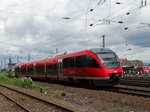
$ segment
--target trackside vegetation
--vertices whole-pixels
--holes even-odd
[[[150,75],[125,75],[122,77],[141,77],[146,78],[150,78]]]
[[[10,73],[0,74],[0,83],[13,84],[11,85],[19,86],[25,88],[31,89],[38,90],[42,93],[46,94],[50,94],[54,91],[53,90],[52,88],[47,88],[39,86],[34,83],[31,78],[24,77],[22,78],[18,78],[14,77],[14,73],[12,72]],[[67,95],[67,91],[65,90],[63,91],[61,91],[60,94],[62,96],[66,96]],[[9,78],[12,77],[14,78]]]
[[[11,84],[23,87],[28,88],[35,88],[36,86],[36,85],[32,80],[31,78],[25,78],[27,77],[21,78],[11,78],[13,79],[7,78],[11,75],[9,74],[0,74],[0,82],[7,83],[7,84]]]
[[[62,90],[61,96],[66,96],[67,95],[67,91],[65,89],[63,92]]]

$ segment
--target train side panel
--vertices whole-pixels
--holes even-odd
[[[109,68],[100,60],[96,54],[88,50],[84,50],[86,51],[82,51],[69,54],[60,56],[52,57],[44,59],[31,62],[23,63],[25,64],[17,64],[16,66],[15,73],[20,76],[26,76],[34,78],[40,78],[44,79],[49,78],[47,79],[62,80],[67,80],[72,81],[77,80],[81,81],[82,80],[92,81],[96,84],[94,85],[100,85],[103,83],[107,85],[108,84],[110,84],[114,82],[122,76],[122,70],[121,66],[119,66],[116,68]]]
[[[58,77],[58,59],[50,57],[51,58],[46,59],[46,76],[48,79],[52,79],[56,80],[60,79]]]

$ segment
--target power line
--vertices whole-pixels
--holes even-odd
[[[132,12],[138,9],[139,9],[141,8],[137,7],[135,8],[134,8],[130,10],[129,10],[126,12],[122,14],[116,16],[110,19],[110,20],[114,20],[114,19],[124,15],[128,15]],[[148,6],[148,5],[147,4],[147,6]]]
[[[115,14],[121,11],[128,6],[133,5],[135,5],[130,3],[132,3],[138,0],[134,0],[128,3],[128,4],[121,8],[116,11],[109,16],[109,19],[111,17]]]
[[[109,6],[108,17],[106,17],[107,20],[110,16],[111,10],[111,0],[108,1],[110,1]]]
[[[91,12],[99,6],[105,3],[107,1],[105,0],[99,0],[99,1],[95,7],[90,9],[89,11]]]
[[[81,32],[86,30],[86,28],[84,29],[82,29],[77,32],[73,33],[70,34],[62,37],[51,42],[48,42],[44,43],[40,46],[39,46],[35,48],[39,48],[49,44],[50,43],[55,43],[57,41],[63,40],[65,38],[69,37],[73,35],[75,35]],[[71,19],[68,17],[64,17],[63,20],[64,18],[67,19]],[[87,26],[90,28],[92,27]],[[110,14],[109,13],[109,15],[110,15]],[[95,25],[95,24],[94,23],[94,25]],[[92,24],[92,26],[93,26],[93,25]],[[87,29],[88,29],[88,28],[87,27]],[[33,49],[34,49],[34,48],[33,47]]]
[[[39,46],[38,47],[32,48],[29,50],[31,51],[38,48],[43,47],[49,44],[51,44],[51,45],[57,42],[58,41],[60,41],[71,36],[75,35],[84,31],[88,29],[93,28],[89,26],[87,28],[81,29],[77,32],[66,35],[61,38],[54,40],[50,42],[47,42],[48,40]],[[138,25],[133,25],[135,26],[130,26],[125,32],[125,28],[123,32],[115,33],[114,33],[110,35],[115,35],[122,34],[124,32],[125,34],[128,30],[128,32],[134,30],[138,28]],[[150,25],[148,23],[144,23],[146,24],[145,27],[147,24]],[[97,24],[94,24],[95,27]],[[90,40],[86,40],[86,41],[90,41],[91,39]],[[50,40],[50,39],[49,38],[49,40]]]
[[[89,0],[89,4],[87,10],[87,12],[85,14],[85,21],[86,19],[85,23],[86,21],[85,26],[87,26],[87,22],[88,18],[87,20],[88,17],[87,16],[89,12],[91,12],[99,6],[105,3],[107,1],[105,0],[99,0],[99,1],[95,7],[94,8],[90,8],[91,2],[91,0]]]
[[[27,16],[25,15],[30,16],[44,17],[56,18],[61,19],[66,19],[67,20],[72,18],[70,17],[61,16],[63,17],[56,16],[44,15],[39,15],[32,13],[27,13],[15,11],[10,11],[4,10],[0,10],[0,13],[15,14],[23,15]]]
[[[43,47],[50,44],[52,45],[53,44],[66,38],[70,37],[74,35],[76,35],[80,33],[85,31],[86,30],[90,29],[96,26],[97,26],[97,24],[93,24],[92,26],[88,26],[85,28],[81,29],[78,31],[77,32],[66,35],[58,39],[54,40],[50,42],[48,41],[51,39],[49,39],[45,42],[44,42],[37,47],[32,48],[28,51],[36,50],[35,49]],[[100,24],[99,25],[104,25],[102,24],[104,23]],[[97,21],[97,23],[98,23],[98,22]]]
[[[85,14],[85,21],[86,19],[85,24],[85,28],[87,25],[87,15],[89,11],[90,3],[91,5],[91,0],[89,0],[89,3],[87,8],[87,12]]]
[[[78,31],[77,32],[66,35],[60,38],[50,42],[46,42],[49,41],[51,39],[49,39],[45,42],[40,45],[40,46],[33,48],[30,49],[30,51],[44,46],[49,44],[52,43],[52,44],[56,42],[64,39],[69,37],[73,35],[75,35],[84,31],[91,28],[89,25],[88,27],[81,29]]]

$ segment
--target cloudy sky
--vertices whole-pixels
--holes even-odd
[[[50,56],[54,56],[57,48],[59,53],[68,52],[72,52],[87,49],[93,48],[102,47],[102,35],[105,35],[106,47],[111,49],[117,53],[120,58],[126,58],[130,60],[134,60],[138,59],[144,62],[150,62],[150,12],[150,0],[0,0],[0,49],[1,47],[0,54],[1,60],[7,60],[11,56],[13,62],[22,61],[28,61],[28,54],[30,53],[32,60],[43,58]],[[1,65],[3,65],[4,61],[1,61]]]

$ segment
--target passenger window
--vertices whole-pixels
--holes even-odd
[[[75,67],[77,68],[81,67],[81,56],[76,56],[75,59]]]
[[[88,55],[83,55],[79,56],[66,58],[63,59],[63,68],[76,68],[85,67],[89,67],[100,68],[100,67],[98,63],[95,59]]]
[[[47,73],[50,73],[57,74],[57,65],[47,65],[46,68]]]
[[[68,68],[74,68],[74,57],[70,57],[69,59],[68,57]]]
[[[88,56],[88,67],[100,68],[100,66],[96,60],[90,56]]]

